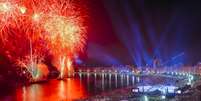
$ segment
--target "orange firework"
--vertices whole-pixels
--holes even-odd
[[[52,54],[54,54],[55,58],[54,62],[57,67],[59,67],[60,71],[64,71],[63,70],[62,68],[66,67],[71,68],[67,66],[69,60],[68,59],[72,58],[71,56],[78,51],[79,51],[83,48],[85,41],[85,36],[83,35],[84,29],[79,23],[76,23],[76,19],[70,18],[71,17],[58,16],[54,16],[56,17],[52,17],[46,20],[44,26],[45,30],[49,33],[48,39]]]
[[[1,54],[5,54],[12,62],[20,66],[20,67],[24,67],[33,72],[34,68],[38,68],[38,65],[43,64],[45,60],[40,61],[44,59],[47,54],[53,55],[52,64],[56,66],[61,73],[61,77],[65,76],[65,71],[72,71],[72,56],[77,53],[83,50],[85,44],[86,36],[86,28],[83,22],[84,20],[80,8],[76,4],[76,3],[71,0],[28,0],[30,1],[24,0],[0,0],[0,17],[1,15],[0,24],[0,38],[1,36],[0,44],[2,47],[0,50]]]
[[[58,69],[61,73],[61,75],[59,76],[63,77],[65,73],[64,72],[73,70],[71,69],[72,55],[82,50],[85,43],[85,38],[86,40],[85,33],[85,27],[82,22],[83,18],[79,14],[79,13],[74,7],[73,3],[72,3],[68,1],[63,1],[61,2],[57,0],[53,0],[49,5],[45,10],[46,10],[46,16],[44,17],[43,18],[42,24],[44,29],[48,34],[46,37],[46,39],[48,43],[49,48],[51,49],[51,53],[52,53],[54,57],[53,59],[53,63]]]

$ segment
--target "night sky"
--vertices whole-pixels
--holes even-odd
[[[82,58],[84,64],[90,65],[94,64],[99,65],[106,65],[129,64],[134,64],[139,66],[152,63],[154,57],[161,59],[161,63],[167,63],[167,65],[184,64],[193,65],[198,63],[201,59],[201,17],[201,2],[197,0],[198,1],[172,0],[89,0],[86,2],[86,6],[89,18],[88,35],[87,47],[84,58]]]

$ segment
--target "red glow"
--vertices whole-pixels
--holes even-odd
[[[80,81],[75,79],[66,79],[68,80],[64,81],[53,80],[49,82],[47,83],[49,84],[36,84],[26,87],[21,88],[23,89],[17,89],[16,94],[16,99],[14,100],[21,101],[75,101],[73,100],[83,99],[87,97],[87,93],[84,87]]]
[[[69,65],[69,61],[73,62],[72,57],[73,55],[83,50],[85,44],[86,36],[86,28],[83,22],[82,12],[76,4],[76,3],[71,0],[0,0],[0,17],[1,15],[0,24],[0,47],[1,45],[0,53],[4,55],[14,64],[21,67],[28,68],[38,68],[37,64],[43,64],[46,55],[51,54],[53,57],[52,64],[57,67],[59,71],[63,72],[63,68],[69,68],[67,69],[69,72],[71,66]]]

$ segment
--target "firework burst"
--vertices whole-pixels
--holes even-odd
[[[60,72],[60,77],[62,77],[68,72],[72,70],[72,56],[77,53],[83,50],[85,44],[86,36],[86,28],[84,24],[84,18],[81,16],[83,15],[81,10],[76,4],[76,3],[70,0],[28,0],[30,1],[24,0],[0,0],[0,17],[1,15],[0,24],[0,45],[2,46],[0,50],[1,54],[4,54],[11,62],[20,67],[25,68],[29,71],[32,76],[32,78],[37,80],[43,76],[47,74],[47,72],[42,73],[47,67],[44,62],[45,56],[50,53],[53,57],[52,64],[55,65]]]

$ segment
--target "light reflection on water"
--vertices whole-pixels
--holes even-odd
[[[75,79],[68,79],[64,81],[60,80],[54,80],[50,81],[46,84],[35,84],[25,87],[24,85],[22,88],[18,88],[16,91],[16,96],[17,101],[63,101],[63,100],[67,101],[71,101],[77,99],[82,99],[87,97],[87,94],[85,89],[79,80]]]
[[[0,98],[1,101],[7,99],[5,100],[30,101],[69,101],[87,98],[96,95],[119,88],[130,86],[134,86],[139,85],[142,81],[147,83],[150,82],[154,82],[158,81],[161,82],[169,80],[170,79],[159,78],[161,79],[157,78],[156,79],[152,78],[150,81],[150,77],[142,78],[129,75],[106,74],[102,73],[103,74],[91,74],[87,73],[89,74],[77,74],[76,73],[75,78],[69,78],[65,80],[51,80],[47,82],[38,84],[34,84],[27,86],[19,87],[15,90],[11,91],[13,92],[7,95],[9,96],[4,96],[4,98]]]

